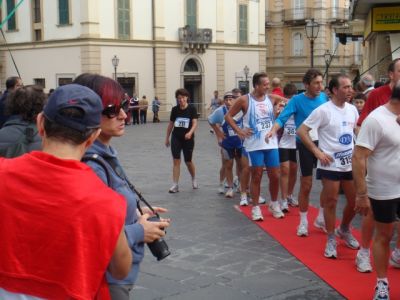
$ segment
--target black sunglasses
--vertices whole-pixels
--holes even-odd
[[[103,109],[102,114],[106,116],[111,119],[117,117],[119,114],[121,109],[126,113],[128,113],[129,109],[129,100],[124,99],[119,105],[113,104],[108,105]]]

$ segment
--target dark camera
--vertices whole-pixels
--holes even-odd
[[[165,258],[170,255],[170,252],[167,244],[163,238],[159,239],[147,244],[150,250],[154,257],[156,257],[158,261],[159,261]],[[156,215],[149,218],[148,217],[148,221],[153,222],[159,222],[160,220],[159,216]]]

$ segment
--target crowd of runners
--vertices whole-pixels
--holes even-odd
[[[400,176],[395,172],[400,166],[398,155],[400,148],[400,59],[395,59],[388,67],[388,83],[374,89],[374,81],[371,75],[365,75],[355,87],[350,78],[344,74],[333,77],[327,87],[323,87],[323,74],[317,69],[308,69],[303,78],[304,92],[298,93],[295,84],[288,83],[281,90],[279,78],[274,78],[270,90],[270,81],[266,73],[255,73],[252,80],[253,90],[244,96],[239,89],[226,92],[219,106],[214,103],[208,121],[220,147],[221,167],[219,174],[219,186],[215,188],[227,198],[233,198],[236,192],[240,193],[240,206],[252,205],[252,220],[261,222],[267,221],[260,208],[260,204],[267,204],[272,217],[284,220],[285,214],[290,213],[290,207],[299,207],[299,224],[293,231],[298,237],[306,237],[310,234],[308,212],[313,172],[316,166],[316,178],[322,182],[318,215],[312,224],[325,232],[327,237],[325,248],[320,251],[327,258],[334,259],[341,256],[337,252],[337,238],[342,239],[347,247],[355,250],[355,267],[360,272],[372,272],[370,253],[371,243],[377,282],[374,299],[389,299],[389,286],[387,276],[388,264],[400,269],[400,241],[391,252],[390,244],[396,222],[400,216]],[[180,154],[182,150],[192,180],[193,189],[198,189],[192,157],[194,146],[194,135],[197,125],[197,112],[188,102],[189,93],[184,88],[176,91],[178,104],[171,112],[165,144],[171,147],[173,158],[173,184],[168,192],[173,193],[179,192]],[[356,240],[351,231],[351,223],[356,213],[362,214],[361,241]],[[335,229],[338,194],[343,191],[346,201],[341,216],[341,224]],[[265,171],[269,180],[269,201],[261,197],[261,180]],[[300,187],[297,198],[293,194],[300,164]]]

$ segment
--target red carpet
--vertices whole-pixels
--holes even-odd
[[[374,272],[370,273],[360,273],[356,270],[355,261],[356,250],[352,250],[346,247],[342,241],[338,238],[338,257],[336,260],[328,259],[323,256],[326,240],[326,235],[320,230],[314,227],[312,224],[318,212],[316,208],[311,206],[308,214],[309,226],[309,237],[297,237],[296,231],[299,221],[299,216],[298,209],[291,208],[291,211],[286,215],[284,219],[274,219],[264,204],[261,207],[264,217],[264,221],[255,223],[280,243],[283,247],[323,280],[347,299],[372,299],[374,289],[376,282],[376,275]],[[389,267],[389,275],[390,293],[392,299],[400,299],[400,271]],[[251,220],[251,206],[239,208]],[[359,240],[361,234],[357,231],[353,230],[354,236]]]

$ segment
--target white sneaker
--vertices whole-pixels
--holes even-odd
[[[175,193],[179,192],[179,189],[178,184],[173,184],[169,190],[169,193]]]
[[[225,197],[229,198],[233,198],[233,195],[234,193],[232,188],[229,188],[225,194]]]
[[[278,218],[276,219],[282,218],[284,217],[284,213],[282,212],[280,208],[279,203],[276,203],[279,205],[274,205],[274,203],[271,203],[269,206],[269,210],[272,214],[274,218]]]
[[[336,248],[337,248],[336,244],[336,240],[334,239],[328,239],[324,253],[324,256],[328,258],[336,259],[337,257],[337,252]]]
[[[351,249],[357,250],[360,246],[358,241],[355,238],[350,231],[346,232],[343,232],[339,227],[335,229],[335,235],[340,238],[344,240],[347,247]]]
[[[266,199],[264,198],[263,198],[260,194],[258,203],[261,204],[265,204],[266,203]]]
[[[317,217],[314,221],[313,225],[317,228],[320,229],[326,233],[325,221],[323,217]]]
[[[193,189],[198,189],[199,188],[198,185],[197,180],[195,179],[192,180],[192,185]]]
[[[252,220],[255,221],[261,221],[263,220],[263,216],[261,210],[259,206],[253,206],[252,211]]]
[[[288,201],[286,200],[280,200],[279,202],[281,211],[285,213],[289,212]]]
[[[391,253],[389,261],[389,264],[395,268],[400,268],[400,258],[396,255],[396,251],[394,249]]]
[[[357,253],[355,262],[356,264],[357,270],[362,273],[367,273],[372,272],[372,268],[370,260],[370,253],[366,254],[362,252],[359,250]]]
[[[225,189],[223,185],[223,184],[219,186],[218,191],[219,194],[224,194],[225,193]]]
[[[297,228],[297,236],[301,237],[305,237],[308,236],[308,224],[304,222],[300,222],[299,226]]]
[[[291,195],[289,195],[288,197],[287,195],[287,200],[289,205],[293,207],[297,207],[299,205],[298,200]]]
[[[241,197],[239,205],[242,206],[246,206],[250,203],[248,203],[247,195],[245,194],[241,194]]]

